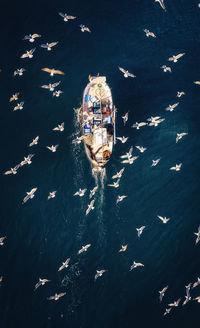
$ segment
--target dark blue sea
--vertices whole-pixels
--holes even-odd
[[[128,328],[138,326],[144,328],[182,328],[198,326],[200,306],[195,300],[182,307],[186,284],[195,282],[200,274],[200,244],[195,245],[195,237],[200,221],[200,180],[199,176],[200,168],[200,106],[199,87],[192,82],[200,79],[200,11],[197,0],[165,0],[166,12],[154,0],[144,0],[42,1],[10,1],[1,3],[0,38],[0,87],[1,102],[0,119],[0,130],[1,158],[0,162],[1,190],[0,236],[7,236],[0,250],[0,274],[3,278],[0,289],[0,328],[64,328]],[[117,135],[130,137],[125,144],[117,142],[104,176],[94,177],[82,144],[76,146],[71,143],[73,139],[81,135],[78,113],[89,74],[98,74],[106,76],[117,109],[116,130]],[[120,157],[134,145],[133,155],[140,157],[131,165],[127,164],[118,189],[108,187],[112,176],[122,168]],[[160,116],[166,120],[157,127],[143,127],[137,130],[130,127],[133,123],[147,120],[151,116]],[[30,153],[34,153],[32,164],[21,167],[16,175],[3,175],[3,173],[20,162]],[[54,98],[51,93],[39,86],[61,80],[59,88],[65,92],[58,98]],[[100,186],[95,196],[95,209],[86,217],[85,213],[89,199],[89,191],[96,183]],[[20,92],[19,100],[24,102],[24,110],[13,112],[15,102],[9,103],[9,99],[14,92]],[[51,77],[40,69],[44,67],[56,68],[65,72],[64,76]],[[168,304],[175,301],[182,297],[180,305],[167,316],[162,316]],[[43,36],[32,44],[21,39],[28,33],[38,33]],[[35,187],[39,188],[34,198],[22,206],[22,201],[28,191]],[[136,75],[135,79],[125,79],[117,66],[123,67]],[[49,52],[39,46],[41,43],[59,41],[58,45]],[[78,19],[65,23],[59,15],[59,11],[73,15]],[[19,59],[22,54],[33,47],[37,48],[32,59]],[[51,280],[51,282],[33,291],[39,277]],[[46,298],[59,292],[66,292],[65,296],[57,301],[50,301]],[[179,53],[186,53],[177,63],[168,62],[168,58]],[[26,70],[22,77],[13,77],[14,70],[23,66]],[[68,257],[72,258],[68,268],[58,272],[58,268]],[[53,132],[53,128],[61,122],[65,122],[65,132]],[[160,305],[158,291],[167,285],[169,287]],[[88,188],[83,198],[72,196],[80,188]],[[85,244],[92,244],[86,253],[77,255],[77,251]],[[133,261],[142,262],[145,266],[129,271]],[[139,240],[135,229],[144,224],[146,228]],[[182,162],[181,172],[170,171],[169,167]],[[156,33],[157,38],[146,38],[144,28]],[[166,107],[179,101],[179,105],[173,112],[165,111]],[[40,136],[38,145],[31,148],[27,146],[36,136]],[[103,276],[94,281],[96,270],[107,269]],[[92,32],[81,33],[79,24],[87,25]],[[53,154],[45,146],[59,144],[57,151]],[[160,67],[165,64],[172,68],[172,73],[164,73]],[[57,190],[56,198],[47,201],[48,192]],[[191,291],[192,298],[200,296],[200,286]],[[129,119],[125,127],[121,117],[129,110]],[[189,133],[176,144],[176,133]],[[128,195],[124,201],[116,205],[117,195]],[[156,215],[165,216],[171,220],[164,225]],[[156,167],[151,167],[152,159],[162,158]],[[125,253],[118,253],[121,245],[129,244]],[[147,150],[140,154],[135,145],[145,146]],[[177,91],[185,91],[185,97],[176,98]]]

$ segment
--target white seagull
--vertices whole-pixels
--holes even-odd
[[[128,245],[121,245],[121,249],[117,252],[125,252],[127,249]]]
[[[178,59],[185,55],[185,53],[181,53],[177,55],[175,55],[173,56],[168,59],[168,61],[173,61],[175,64],[178,60]]]
[[[123,69],[125,68],[118,67],[119,69],[123,74],[125,78],[131,77],[133,78],[137,77],[133,74],[128,72],[128,70]]]
[[[42,85],[41,88],[49,89],[49,91],[54,91],[54,90],[61,82],[62,81],[57,81],[59,82],[56,82],[52,84],[51,83],[47,85]]]
[[[178,91],[177,94],[178,99],[179,98],[183,96],[184,94],[185,96],[185,92],[181,91],[182,92]]]
[[[152,31],[151,33],[148,29],[144,29],[144,31],[147,37],[152,36],[150,37],[156,38],[156,36]]]
[[[64,93],[64,92],[60,90],[55,90],[57,91],[54,91],[52,95],[56,97],[59,97],[60,95],[60,94]]]
[[[13,111],[20,110],[24,109],[23,108],[24,102],[21,102],[17,104],[13,109]]]
[[[34,139],[33,140],[29,145],[29,147],[31,147],[38,144],[39,136],[38,136]]]
[[[86,211],[85,215],[88,215],[91,210],[94,210],[94,204],[95,200],[93,199],[90,203],[89,205],[88,203],[88,207]]]
[[[169,218],[168,218],[157,215],[158,218],[165,224],[171,219]]]
[[[38,284],[37,282],[34,289],[34,292],[37,288],[38,290],[38,287],[45,285],[45,283],[50,282],[50,280],[44,279],[39,278]]]
[[[122,169],[113,176],[112,175],[112,179],[120,179],[121,178],[123,173],[125,169],[124,166]]]
[[[124,195],[120,196],[118,194],[118,197],[116,201],[116,205],[117,204],[122,201],[124,200],[122,199],[124,199],[128,196]]]
[[[200,240],[200,225],[198,228],[198,232],[197,233],[193,233],[197,236],[195,243],[198,244]]]
[[[32,58],[33,56],[33,54],[36,48],[34,48],[28,51],[25,51],[27,52],[23,54],[20,58],[24,58],[22,59],[27,58]]]
[[[168,66],[164,65],[160,67],[162,68],[164,72],[172,72],[172,71],[171,67],[166,67]]]
[[[58,269],[58,271],[64,270],[63,269],[68,267],[69,266],[70,258],[66,258],[68,259],[64,262],[62,264]]]
[[[125,143],[128,139],[128,137],[123,137],[125,136],[121,137],[117,137],[115,138],[119,140],[123,143]]]
[[[78,252],[77,254],[82,254],[80,253],[86,252],[91,245],[92,244],[88,244],[84,246],[82,246],[82,247]]]
[[[142,153],[148,149],[140,146],[134,146]]]
[[[37,188],[33,188],[30,192],[26,192],[27,195],[24,197],[22,204],[26,203],[29,199],[32,199],[35,195],[36,190],[37,192]]]
[[[104,273],[108,270],[96,270],[97,273],[96,273],[94,278],[95,282],[97,278],[103,275],[103,273]]]
[[[138,263],[134,261],[132,265],[131,266],[129,271],[131,271],[135,268],[140,267],[144,267],[144,264],[138,262]]]
[[[152,161],[152,165],[150,166],[155,166],[159,163],[160,159],[160,158],[156,160],[154,160]]]
[[[140,237],[143,232],[143,230],[147,227],[145,226],[141,226],[140,228],[136,228],[139,239]]]
[[[67,21],[72,20],[76,18],[75,16],[72,16],[65,13],[64,15],[62,12],[57,13],[63,18],[64,22],[69,22]]]
[[[57,293],[53,296],[48,297],[47,300],[55,300],[56,301],[61,297],[67,294],[66,293],[66,292],[62,293],[57,294]]]
[[[0,246],[3,246],[4,245],[4,241],[6,238],[6,236],[2,237],[0,237]]]
[[[132,128],[141,129],[139,128],[148,124],[147,122],[141,122],[139,123],[137,122],[131,126]]]
[[[53,42],[40,45],[40,47],[47,49],[49,51],[53,50],[51,48],[57,45],[58,43],[58,41],[54,42]]]
[[[57,127],[53,128],[53,131],[58,131],[63,132],[64,130],[64,122],[60,124],[59,123]]]
[[[80,26],[81,30],[81,32],[85,32],[86,31],[90,33],[91,33],[91,30],[87,27],[85,25],[81,24]]]
[[[166,109],[166,111],[171,111],[172,112],[179,104],[179,102],[172,105],[169,105]]]
[[[179,134],[178,132],[176,138],[176,143],[181,139],[183,138],[181,137],[188,135],[188,133],[183,133],[185,132]]]
[[[22,68],[15,70],[13,74],[15,77],[17,75],[22,76],[24,71],[26,71],[26,69]]]
[[[54,145],[56,146],[53,145],[51,146],[47,146],[45,147],[53,152],[57,152],[56,151],[59,145]]]
[[[128,112],[123,116],[122,117],[124,125],[125,127],[127,120],[128,122],[128,118],[129,112]]]
[[[89,199],[91,199],[95,194],[98,188],[98,186],[95,186],[91,191],[90,189]]]
[[[48,199],[48,200],[52,198],[55,198],[56,194],[57,191],[52,191],[54,192],[49,192]]]
[[[36,40],[34,39],[42,36],[36,33],[34,34],[25,35],[25,38],[24,36],[23,40],[27,40],[32,43]]]
[[[162,9],[166,11],[166,8],[164,4],[164,0],[154,0],[155,2],[159,2],[160,5]]]
[[[164,287],[161,291],[159,291],[160,296],[159,294],[159,299],[161,303],[163,298],[165,294],[165,293],[168,288],[168,286]]]
[[[78,196],[83,197],[85,193],[87,190],[88,189],[81,189],[81,187],[78,191],[73,194],[73,196]]]
[[[170,168],[170,170],[180,171],[182,164],[181,162],[180,164],[176,164],[176,166]]]

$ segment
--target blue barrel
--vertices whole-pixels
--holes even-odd
[[[89,124],[86,123],[84,126],[84,134],[89,133],[90,134],[91,133],[91,129]]]

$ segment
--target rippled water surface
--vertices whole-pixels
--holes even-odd
[[[57,327],[84,328],[126,328],[138,325],[143,328],[150,327],[192,327],[199,322],[199,304],[193,301],[184,306],[173,309],[167,317],[163,316],[167,304],[185,296],[185,284],[196,281],[199,274],[199,245],[195,246],[195,234],[200,223],[199,212],[199,148],[200,144],[199,135],[199,86],[192,83],[200,78],[199,62],[200,54],[200,10],[195,0],[165,0],[166,12],[154,0],[114,1],[39,1],[29,2],[22,0],[8,2],[1,11],[0,31],[1,47],[0,55],[1,133],[1,174],[19,162],[30,153],[35,153],[32,164],[20,168],[17,175],[1,176],[1,207],[0,236],[6,235],[5,245],[0,248],[0,275],[4,276],[0,291],[0,319],[2,328],[32,327],[51,328]],[[106,75],[117,110],[116,135],[130,137],[125,144],[117,143],[104,173],[97,177],[93,176],[82,145],[73,146],[72,140],[80,135],[79,112],[83,90],[87,83],[89,74]],[[118,189],[108,187],[112,176],[121,169],[120,155],[128,151],[132,144],[147,147],[146,152],[140,153],[135,147],[133,153],[140,156],[131,166],[127,164]],[[36,50],[32,59],[20,59],[21,54],[34,46],[23,40],[24,34],[39,33],[43,37],[35,42]],[[132,123],[143,121],[152,116],[162,116],[166,120],[157,127],[143,127],[139,130],[131,128]],[[43,84],[62,80],[60,87],[64,92],[59,98],[53,98],[49,91],[39,87]],[[12,112],[14,104],[7,102],[11,95],[18,90],[25,103],[22,111]],[[89,192],[97,182],[99,187],[95,197],[95,209],[86,217]],[[62,69],[67,74],[52,78],[40,69],[44,67],[52,67]],[[22,205],[25,193],[34,187],[38,187],[35,198]],[[59,15],[59,10],[77,16],[76,20],[64,23]],[[39,47],[40,43],[60,41],[50,53]],[[137,75],[135,79],[125,79],[118,69],[118,65]],[[40,277],[50,279],[50,283],[34,291],[34,286]],[[182,52],[187,53],[176,64],[167,61],[170,56]],[[169,286],[162,304],[159,303],[158,291],[167,285]],[[67,292],[59,301],[48,301],[47,297],[56,293]],[[21,67],[27,68],[22,78],[12,76],[14,70]],[[156,33],[157,39],[147,38],[142,31],[146,28]],[[72,196],[80,188],[87,188],[87,194],[81,198]],[[51,130],[64,120],[66,129],[62,133]],[[94,283],[94,276],[97,269],[106,269],[105,274]],[[38,145],[31,149],[27,146],[36,135],[40,136]],[[58,267],[71,256],[69,267],[58,273]],[[77,251],[85,244],[92,244],[87,252],[77,256]],[[143,225],[147,226],[139,241],[135,229]],[[59,144],[58,152],[52,153],[47,150],[46,145]],[[144,267],[129,271],[134,260],[143,263]],[[167,106],[179,101],[179,106],[172,112],[164,111]],[[168,170],[177,163],[183,163],[180,173]],[[175,144],[176,133],[187,132],[187,136]],[[81,33],[79,27],[81,23],[89,27],[92,33]],[[173,73],[164,73],[160,67],[165,64],[171,66]],[[121,117],[129,110],[129,121],[124,127]],[[57,189],[56,198],[47,201],[48,192]],[[171,219],[166,225],[157,219],[158,214]],[[200,296],[200,286],[191,291],[192,298]],[[116,206],[117,195],[128,195],[126,199]],[[158,166],[151,168],[152,159],[162,158]],[[122,253],[117,252],[124,244],[128,244],[127,252]],[[187,94],[181,98],[176,98],[176,93],[183,90]]]

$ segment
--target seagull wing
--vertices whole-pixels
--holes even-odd
[[[65,73],[60,70],[53,70],[53,73],[56,74],[64,75]]]
[[[135,75],[131,73],[127,73],[129,77],[135,78],[136,76]]]
[[[126,73],[126,70],[120,67],[118,67],[121,72]]]
[[[48,45],[47,44],[43,44],[39,46],[43,48],[48,48]]]
[[[50,73],[52,72],[52,69],[48,68],[43,68],[40,70]]]
[[[53,42],[49,44],[49,47],[52,47],[58,44],[58,40],[57,42]]]
[[[65,14],[64,14],[61,12],[57,13],[63,18],[65,18]]]
[[[41,35],[40,35],[36,33],[32,35],[32,39],[33,38],[41,37]]]
[[[19,58],[24,58],[28,57],[28,54],[26,53],[24,54]]]
[[[41,88],[49,89],[51,87],[48,85],[42,85]]]
[[[185,53],[181,53],[177,55],[176,54],[176,59],[178,59],[185,55]]]
[[[57,82],[51,85],[54,87],[54,88],[58,86],[61,82],[60,80],[59,82]]]

